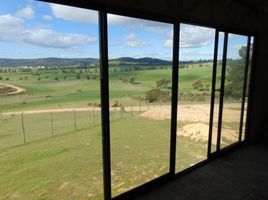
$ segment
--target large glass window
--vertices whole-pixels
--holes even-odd
[[[102,174],[100,112],[100,99],[98,39],[98,12],[94,11],[53,4],[24,0],[2,0],[0,10],[0,113],[0,198],[7,199],[102,199]]]
[[[211,87],[212,79],[213,60],[214,44],[215,30],[213,29],[190,25],[181,24],[180,31],[180,55],[179,84],[178,95],[179,99],[178,106],[178,119],[176,163],[176,171],[181,171],[205,159],[207,155],[207,148],[209,128],[210,110]]]
[[[111,130],[112,192],[113,196],[117,195],[147,182],[169,172],[170,129],[171,107],[171,89],[172,67],[172,44],[173,26],[169,24],[138,19],[114,15],[109,14],[108,19],[109,51],[109,76],[110,98],[110,124]]]
[[[228,34],[228,43],[226,63],[226,67],[225,84],[224,93],[223,112],[222,117],[221,140],[221,148],[222,148],[231,144],[238,141],[239,137],[240,124],[241,108],[243,89],[245,73],[246,62],[247,42],[247,36],[243,36],[234,34]]]

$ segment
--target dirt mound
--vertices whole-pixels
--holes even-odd
[[[162,120],[171,119],[171,110],[170,106],[164,106],[162,107],[155,107],[151,108],[147,111],[141,114],[140,116],[146,118],[148,118],[156,120]]]
[[[183,127],[178,129],[177,131],[177,135],[180,136],[187,137],[194,141],[205,142],[209,141],[208,140],[209,126],[205,124],[201,123],[194,123],[183,126]],[[234,130],[222,128],[222,137],[224,141],[222,141],[223,143],[227,140],[232,142],[237,141],[237,135],[235,131]],[[212,137],[212,144],[215,145],[216,145],[217,141],[217,138],[216,137]],[[213,129],[214,133],[217,133],[217,129],[218,130],[215,126]],[[216,134],[212,135],[215,136]]]
[[[180,121],[186,123],[201,122],[205,123],[209,122],[210,106],[210,104],[193,104],[191,105],[179,105],[178,110],[178,121]],[[171,107],[169,106],[162,106],[160,107],[153,107],[148,110],[140,115],[141,117],[148,118],[156,120],[164,120],[171,119]],[[237,103],[237,104],[232,103],[234,104],[225,104],[224,112],[223,114],[223,118],[224,122],[238,122],[240,119],[240,111],[239,111],[241,104]],[[215,108],[214,116],[218,116],[217,115],[218,109],[217,110],[218,106],[216,103]],[[217,117],[215,117],[214,122],[215,123],[217,123]]]

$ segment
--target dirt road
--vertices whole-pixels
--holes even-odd
[[[8,87],[13,89],[16,90],[11,92],[5,93],[3,94],[6,95],[12,95],[22,93],[26,91],[25,89],[12,85],[8,84],[0,83],[0,87],[3,86],[4,87]]]

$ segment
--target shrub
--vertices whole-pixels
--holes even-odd
[[[201,80],[197,80],[193,82],[192,86],[193,90],[203,91],[204,89],[204,85],[202,81]]]
[[[163,91],[159,89],[153,89],[149,91],[147,91],[145,97],[146,95],[145,100],[150,103],[158,101],[163,101],[163,102],[171,100],[170,99],[170,93],[166,91]]]
[[[119,107],[120,105],[121,104],[117,101],[115,101],[113,105],[112,103],[112,107]]]
[[[76,79],[81,79],[81,76],[78,72],[76,75]]]

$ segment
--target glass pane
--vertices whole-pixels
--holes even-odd
[[[176,159],[176,171],[179,172],[205,159],[207,155],[207,148],[209,127],[210,109],[211,88],[212,76],[214,46],[215,30],[213,29],[189,25],[181,24],[180,33],[180,54],[179,87],[178,95],[179,99],[178,114],[177,146]]]
[[[171,89],[172,67],[172,45],[173,25],[126,17],[108,14],[109,51],[110,117],[112,173],[112,197],[120,194],[169,172],[170,129],[171,107]]]
[[[2,0],[0,10],[0,108],[1,112],[0,121],[0,199],[102,199],[102,166],[100,116],[99,108],[100,98],[98,40],[98,12],[94,11],[35,1],[21,0]]]
[[[226,70],[225,87],[224,100],[222,121],[221,138],[221,148],[222,148],[238,141],[239,136],[239,132],[241,109],[242,95],[244,79],[245,73],[244,75],[245,67],[245,61],[247,45],[247,37],[245,36],[237,35],[233,34],[229,34],[228,39],[227,57],[226,64]]]

